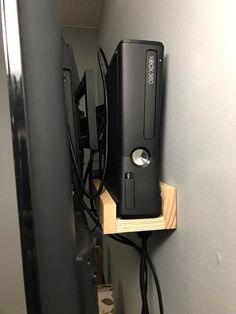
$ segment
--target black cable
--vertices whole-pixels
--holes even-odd
[[[83,178],[83,182],[85,186],[87,181],[87,180],[89,176],[89,173],[92,174],[94,157],[96,152],[95,150],[91,150],[88,162],[85,173]],[[101,118],[102,121],[98,131],[98,140],[99,140],[102,134],[104,124],[104,120],[105,119]],[[89,193],[92,194],[92,190],[89,190]],[[100,155],[100,148],[99,150],[99,157]],[[100,157],[99,160],[100,162]]]
[[[80,193],[79,184],[77,180],[76,176],[73,176],[74,180],[74,192],[79,199],[83,208],[89,216],[94,223],[96,227],[102,230],[101,224],[100,223],[98,219],[95,215],[87,205],[83,199],[83,198]],[[107,235],[112,239],[118,241],[119,243],[128,245],[133,247],[140,252],[142,251],[142,249],[132,241],[125,237],[119,234],[115,234],[117,235]],[[76,168],[72,167],[73,173],[74,174],[75,169]]]
[[[142,303],[142,309],[141,313],[144,314],[149,314],[148,304],[147,299],[147,292],[145,280],[145,272],[147,271],[146,264],[145,255],[143,251],[140,258],[140,269],[139,274],[140,288]]]
[[[160,314],[164,314],[163,302],[161,290],[158,277],[153,264],[147,250],[145,256],[151,270],[152,275],[154,279],[155,284],[159,302],[159,308]],[[116,237],[114,240],[126,245],[131,246],[136,249],[139,253],[142,253],[142,248],[136,244],[136,243],[122,235],[118,234],[115,235],[117,236],[119,240],[118,241]],[[114,239],[112,238],[114,237],[110,237],[110,238]]]
[[[164,312],[162,296],[161,290],[158,277],[153,264],[148,253],[146,253],[146,258],[148,262],[150,268],[153,276],[156,288],[159,302],[159,308],[160,314],[164,314]]]
[[[89,231],[92,233],[98,228],[98,227],[96,224],[94,228]]]
[[[78,196],[79,199],[83,208],[89,216],[94,223],[96,227],[102,230],[101,224],[100,223],[98,219],[95,215],[87,205],[83,199],[83,198],[80,193],[79,186],[76,176],[73,176],[74,180],[73,184],[74,188],[74,192],[76,196]],[[117,234],[118,235],[109,235],[110,238],[119,242],[119,243],[126,244],[132,246],[138,250],[140,252],[141,252],[141,248],[133,242],[127,238],[121,235]],[[74,166],[73,168],[72,166],[72,170],[75,170]]]
[[[102,66],[101,55],[104,54],[104,59],[105,55],[101,48],[97,50],[97,57],[100,71],[102,80],[103,89],[103,93],[105,109],[105,131],[103,135],[103,138],[105,138],[104,160],[104,164],[99,188],[98,187],[97,193],[99,196],[102,191],[104,184],[107,166],[108,160],[108,122],[109,124],[108,117],[108,106],[107,91],[106,84],[105,73]]]
[[[75,189],[77,194],[84,209],[90,217],[95,224],[94,230],[98,228],[102,230],[100,223],[97,216],[95,214],[87,205],[84,201],[81,193],[91,200],[92,210],[93,208],[93,204],[92,200],[96,199],[102,191],[104,183],[107,165],[108,155],[108,111],[107,94],[105,78],[105,74],[102,66],[101,57],[102,57],[107,71],[108,67],[108,63],[104,51],[100,48],[97,53],[98,61],[102,79],[103,88],[105,109],[106,113],[105,118],[105,131],[101,129],[101,133],[100,134],[104,133],[100,141],[99,154],[100,168],[102,168],[102,161],[103,149],[104,151],[104,164],[103,166],[100,184],[96,194],[93,194],[85,188],[85,184],[89,175],[91,180],[91,169],[92,165],[93,155],[86,171],[85,181],[83,182],[79,171],[77,165],[74,148],[69,129],[69,142],[72,164],[76,181]],[[134,248],[141,254],[140,269],[140,287],[143,304],[142,309],[142,314],[149,314],[147,298],[148,275],[147,268],[147,263],[148,263],[152,273],[154,280],[157,292],[159,302],[159,306],[160,314],[164,314],[163,304],[161,291],[159,282],[158,277],[153,264],[148,253],[147,248],[147,243],[148,235],[146,234],[142,239],[142,247],[141,247],[131,240],[124,236],[119,234],[114,235],[109,235],[110,238],[122,244],[130,246]]]
[[[92,150],[91,149],[89,158],[88,162],[84,176],[83,181],[84,185],[86,184],[89,174],[89,172],[92,167],[93,160],[95,153],[96,152]]]
[[[164,314],[162,295],[158,277],[153,264],[147,251],[146,249],[145,256],[145,257],[148,263],[152,273],[154,280],[157,292],[159,302],[159,306],[160,314]],[[142,247],[141,247],[134,242],[128,238],[120,234],[117,234],[113,235],[108,235],[110,238],[122,244],[130,246],[134,248],[140,253],[142,254],[143,250]],[[88,207],[86,203],[85,203],[78,190],[78,188],[75,184],[75,192],[78,196],[82,204],[84,209],[89,216],[92,220],[97,228],[102,229],[101,225],[98,219],[94,214]]]
[[[75,177],[76,177],[80,187],[82,193],[89,199],[95,199],[100,195],[101,191],[102,191],[103,185],[99,187],[99,188],[95,194],[89,194],[91,193],[87,190],[83,181],[83,179],[79,170],[77,164],[75,153],[69,128],[68,130],[68,134],[69,146],[72,163],[73,169],[74,169]]]
[[[100,182],[99,186],[95,194],[91,194],[86,188],[79,170],[77,164],[77,159],[75,153],[75,149],[74,149],[70,131],[68,126],[68,134],[70,151],[73,167],[82,192],[89,199],[95,199],[101,194],[104,184],[107,166],[108,158],[108,109],[107,94],[105,78],[105,74],[102,67],[101,56],[100,58],[101,53],[98,49],[97,56],[100,70],[102,79],[104,98],[105,112],[106,110],[105,121],[105,135],[104,133],[105,141],[104,163],[104,164]]]
[[[104,63],[106,67],[106,71],[108,68],[108,62],[105,54],[102,48],[100,46],[99,50],[103,59]]]
[[[102,169],[103,159],[104,143],[104,135],[101,139],[99,149],[99,171],[101,177]]]
[[[72,163],[73,171],[74,169],[74,174],[81,189],[81,191],[86,192],[83,190],[86,190],[79,170],[77,164],[77,160],[75,154],[75,150],[73,144],[70,130],[68,125],[68,135],[69,149]]]
[[[99,229],[102,230],[102,228],[97,218],[88,207],[80,193],[80,190],[78,189],[83,183],[76,163],[75,154],[73,149],[73,145],[69,130],[68,128],[69,137],[68,135],[69,140],[69,144],[72,162],[73,170],[74,170],[77,194],[84,209]],[[148,254],[148,252],[147,251],[145,255],[151,270],[155,283],[158,296],[159,304],[160,314],[164,314],[163,304],[162,300],[162,296],[159,282],[155,269],[150,258]],[[137,250],[138,252],[142,254],[143,250],[144,249],[140,247],[135,243],[131,240],[122,235],[118,234],[114,235],[110,235],[109,237],[114,240],[118,241],[120,243],[131,246]]]
[[[134,248],[140,253],[142,253],[142,248],[134,242],[128,238],[120,234],[116,234],[116,236],[120,238],[121,241],[122,239],[123,243],[124,244],[125,244]]]
[[[94,187],[93,182],[93,164],[91,164],[91,166],[89,168],[88,180],[89,190],[90,194],[94,193],[93,192]],[[90,199],[89,200],[91,208],[91,209],[95,214],[95,215],[97,214],[97,210],[96,210],[94,202],[96,200]],[[92,160],[93,162],[93,158],[92,156]]]
[[[147,263],[146,259],[147,247],[147,243],[148,239],[151,234],[150,232],[142,232],[138,234],[141,237],[142,241],[142,251],[140,259],[140,289],[142,301],[142,314],[149,314],[149,309],[147,296],[148,278]]]

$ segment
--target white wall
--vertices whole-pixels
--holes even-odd
[[[2,36],[1,21],[0,24],[0,314],[26,314],[26,309],[23,278],[21,254],[19,229],[17,203],[16,194],[14,166],[12,144],[11,126],[7,85],[7,80],[5,68],[5,62],[3,52]]]
[[[165,1],[155,0],[106,0],[100,25],[99,42],[110,59],[117,43],[122,39],[148,39],[162,41],[165,46],[165,89],[162,156],[162,180],[177,187],[178,195],[178,230],[172,234],[163,232],[156,233],[152,238],[150,245],[150,251],[160,278],[163,293],[165,313],[170,314],[236,314],[236,199],[235,195],[236,183],[236,150],[235,146],[236,124],[236,43],[234,39],[236,31],[236,2],[232,0],[180,1],[170,0]],[[138,254],[113,242],[108,247],[106,253],[106,267],[115,287],[118,305],[118,314],[127,313],[133,314],[140,313],[140,296],[138,284]],[[151,313],[158,313],[156,294],[153,285],[150,290]]]

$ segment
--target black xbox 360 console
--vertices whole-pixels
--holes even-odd
[[[161,213],[161,201],[158,170],[158,154],[159,128],[161,101],[162,69],[164,47],[162,43],[152,41],[126,40],[120,42],[116,49],[109,66],[106,77],[108,100],[108,162],[105,182],[105,186],[116,202],[119,216],[125,218],[158,217]]]

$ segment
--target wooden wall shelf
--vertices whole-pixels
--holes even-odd
[[[146,231],[165,230],[176,229],[177,224],[176,213],[176,188],[170,185],[161,182],[160,185],[161,189],[162,203],[162,216],[155,218],[129,219],[125,219],[117,218],[116,213],[116,204],[111,196],[105,188],[104,189],[99,198],[99,216],[100,222],[102,226],[104,234],[110,234],[132,232]],[[96,188],[99,186],[99,180],[93,180]]]

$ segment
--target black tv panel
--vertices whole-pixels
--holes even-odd
[[[68,63],[65,57],[63,65],[63,50],[59,24],[55,12],[56,5],[55,1],[42,0],[38,1],[24,0],[2,0],[2,18],[11,115],[13,146],[20,232],[27,314],[49,314],[68,313],[72,314],[97,312],[97,299],[92,278],[88,277],[92,270],[91,266],[87,267],[87,259],[91,252],[90,240],[85,241],[84,237],[88,231],[86,217],[80,212],[74,213],[74,207],[72,193],[71,162],[69,152],[67,122],[72,132],[75,145],[77,140],[76,127],[74,116],[74,90],[79,82],[74,69],[74,60]],[[64,96],[63,67],[68,75],[67,91],[72,93],[70,101]],[[70,120],[66,115],[71,111]]]

